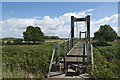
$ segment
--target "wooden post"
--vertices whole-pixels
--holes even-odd
[[[86,19],[87,17],[87,41],[91,42],[90,41],[90,15],[87,15]]]
[[[86,37],[86,30],[85,33],[85,42],[87,38]]]
[[[56,64],[59,64],[59,43],[57,43],[55,47],[56,59]]]
[[[89,42],[86,43],[87,55],[87,62],[90,63],[92,61],[90,60],[91,54],[91,49],[90,48],[91,46]]]
[[[85,55],[85,43],[83,43],[83,56]],[[83,63],[84,61],[85,63],[85,57],[83,57]]]
[[[93,69],[94,66],[93,59],[93,47],[91,43],[91,61],[92,67],[92,71],[94,71],[94,67]]]
[[[75,38],[73,38],[73,47],[75,44]]]
[[[63,43],[63,47],[64,59],[64,70],[66,73],[66,58],[65,47],[65,42]]]
[[[54,48],[53,50],[52,57],[50,61],[50,64],[48,73],[47,78],[49,78],[51,69],[52,67],[52,62],[54,58],[55,50]]]
[[[87,54],[86,53],[86,42],[84,42],[83,45],[83,55]],[[83,73],[85,73],[86,69],[83,67]],[[85,62],[85,57],[83,57],[83,63]],[[84,64],[82,65],[85,66],[87,65]]]
[[[67,50],[69,53],[69,38],[68,41],[67,46],[68,46]]]
[[[80,32],[80,42],[81,40],[81,30]]]
[[[71,47],[72,49],[74,42],[73,44],[74,32],[74,16],[71,16],[71,38],[72,38],[71,43]]]

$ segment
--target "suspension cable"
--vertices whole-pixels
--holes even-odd
[[[78,30],[78,26],[76,21],[76,28],[77,34],[79,34]],[[77,35],[76,36],[77,38]]]

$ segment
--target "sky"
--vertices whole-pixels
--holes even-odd
[[[49,36],[58,36],[62,38],[68,38],[70,34],[71,24],[71,16],[74,16],[78,18],[83,18],[88,15],[90,15],[90,27],[91,31],[90,36],[93,37],[95,32],[99,29],[100,25],[108,24],[109,25],[117,32],[118,32],[118,2],[3,2],[2,5],[2,22],[1,20],[2,26],[2,38],[9,37],[23,38],[23,33],[29,25],[36,26],[40,27],[44,34],[44,35]],[[86,31],[86,23],[84,22],[79,22],[75,23],[75,37],[79,37],[79,31]],[[84,37],[84,35],[81,36]]]

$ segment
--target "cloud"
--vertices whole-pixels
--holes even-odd
[[[36,19],[40,19],[42,17],[36,16],[32,18]]]
[[[37,16],[30,19],[20,19],[12,18],[2,21],[3,29],[3,37],[21,37],[23,36],[22,34],[24,30],[25,32],[26,27],[30,25],[35,26],[39,26],[44,33],[45,35],[52,36],[52,35],[55,36],[64,37],[68,37],[68,36],[70,33],[70,26],[71,16],[80,17],[85,17],[87,15],[85,11],[81,12],[74,12],[66,13],[59,17],[52,18],[49,16],[44,16],[41,20],[41,17]]]
[[[99,29],[100,25],[104,25],[106,24],[110,25],[118,34],[118,14],[114,14],[108,17],[105,17],[101,19],[97,20],[92,20],[91,23],[91,36],[94,36],[94,32],[95,32]],[[120,36],[119,33],[118,35]],[[116,27],[115,28],[115,26],[116,26]]]
[[[71,26],[70,28],[71,22],[70,24],[71,20],[71,16],[80,17],[84,17],[89,14],[93,15],[91,14],[93,13],[87,13],[94,10],[93,9],[89,9],[89,10],[81,12],[74,12],[66,13],[61,16],[52,18],[49,16],[45,16],[42,18],[38,16],[32,18],[26,19],[20,19],[12,18],[2,21],[2,36],[5,37],[18,37],[22,38],[23,36],[23,32],[26,30],[27,26],[31,25],[34,26],[39,26],[45,35],[50,36],[57,36],[65,38],[66,37],[67,39],[70,34],[70,32]],[[99,28],[98,24],[99,25],[105,22],[111,22],[108,20],[112,20],[112,22],[116,23],[116,13],[115,15],[95,21],[92,20],[91,23],[91,36],[93,36],[94,32],[99,29]],[[77,28],[75,23],[75,37],[76,37],[80,36],[78,34],[80,30],[85,31],[86,27],[84,26],[86,26],[84,22],[81,23],[77,22]]]
[[[104,23],[105,24],[114,23],[118,22],[118,14],[115,14],[109,17],[104,17],[104,18],[97,21],[94,21],[94,24],[100,24]]]
[[[94,11],[93,10],[93,9],[89,9],[88,12]]]

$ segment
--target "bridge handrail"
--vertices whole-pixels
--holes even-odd
[[[94,65],[93,56],[93,45],[91,43],[91,60],[92,70],[95,70],[93,69]]]
[[[61,44],[65,42],[69,42],[68,41],[76,38],[70,38],[70,39],[62,41],[63,42],[59,42],[59,44]]]
[[[87,55],[87,60],[89,64],[89,62],[93,65],[94,64],[93,59],[93,46],[90,42],[86,42],[85,48],[87,49],[85,50]]]
[[[71,42],[69,41],[73,39],[74,40],[76,38],[69,38],[71,39],[65,40],[63,41],[58,43],[57,45],[58,46],[53,49],[52,57],[50,63],[49,70],[47,76],[48,79],[49,77],[52,66],[53,60],[55,55],[55,51],[56,53],[57,52],[57,56],[59,56],[59,45],[63,43],[64,45],[63,48],[65,48],[65,44],[64,43],[67,42]],[[68,46],[70,47],[69,44]],[[71,49],[72,49],[72,48],[71,47]],[[65,55],[65,52],[64,53]],[[57,51],[56,51],[56,50],[57,50]]]
[[[51,72],[52,63],[54,58],[55,52],[55,47],[53,50],[52,57],[50,63],[49,69],[48,73],[47,78],[49,78],[50,70]]]

